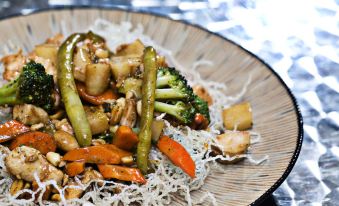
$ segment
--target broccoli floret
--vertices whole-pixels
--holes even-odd
[[[46,74],[45,69],[41,64],[31,61],[24,66],[22,71],[18,78],[12,81],[0,88],[0,105],[6,105],[4,104],[12,105],[26,103],[35,105],[41,107],[47,111],[51,111],[53,107],[54,103],[53,93],[54,85],[53,76]]]
[[[178,99],[179,100],[189,101],[193,100],[194,94],[192,88],[188,85],[186,80],[178,71],[173,68],[162,67],[158,69],[157,73],[157,77],[155,94],[155,98],[158,100]]]
[[[166,113],[173,116],[181,122],[185,124],[188,124],[192,122],[196,113],[196,109],[189,103],[186,103],[179,101],[174,104],[167,103],[156,101],[155,100],[154,108],[156,111]]]
[[[156,102],[156,105],[155,110],[159,112],[164,112],[169,114],[175,117],[183,123],[188,124],[192,123],[194,116],[198,113],[202,114],[209,122],[210,120],[209,110],[207,102],[203,100],[199,97],[195,95],[192,89],[188,84],[186,79],[178,71],[173,68],[168,68],[162,67],[157,70],[157,77],[155,95],[155,99],[162,102]],[[185,108],[184,112],[180,109]],[[178,100],[178,103],[172,103]],[[182,117],[184,113],[186,116]]]
[[[193,107],[196,109],[197,113],[198,113],[202,114],[210,123],[210,116],[209,112],[208,103],[199,97],[200,96],[194,95],[194,100],[192,102]]]

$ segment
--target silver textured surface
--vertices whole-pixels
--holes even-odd
[[[339,50],[339,0],[300,0],[296,1],[292,0],[279,1],[269,0],[211,0],[207,1],[151,0],[116,1],[100,0],[95,1],[83,0],[25,0],[2,0],[0,4],[0,16],[4,16],[19,13],[26,14],[38,9],[52,7],[60,7],[74,5],[97,6],[127,8],[163,14],[175,19],[185,20],[202,26],[212,31],[220,34],[234,41],[260,57],[278,72],[297,98],[304,120],[305,135],[302,149],[298,161],[287,179],[274,193],[274,197],[278,205],[339,205]]]

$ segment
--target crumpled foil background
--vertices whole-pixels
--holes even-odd
[[[189,1],[171,0],[119,0],[115,1],[103,0],[92,1],[88,0],[1,0],[0,5],[0,17],[19,13],[26,14],[36,10],[51,7],[59,7],[76,5],[109,7],[116,8],[129,8],[167,15],[173,19],[184,20],[203,26],[209,30],[220,34],[234,41],[257,55],[269,64],[283,79],[297,98],[304,120],[304,141],[298,161],[287,179],[273,194],[278,205],[339,205],[339,0],[286,0],[282,1],[266,0],[194,0]]]

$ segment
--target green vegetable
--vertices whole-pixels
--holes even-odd
[[[142,85],[143,83],[141,79],[131,78],[126,78],[123,82],[121,86],[118,91],[120,92],[118,93],[122,93],[126,94],[128,91],[132,91],[135,94],[136,98],[140,99],[142,96]]]
[[[54,104],[53,91],[54,87],[53,76],[45,73],[45,68],[41,64],[31,61],[24,66],[22,71],[18,78],[12,81],[0,88],[0,105],[8,104],[11,105],[26,103],[35,105],[44,109],[49,113],[53,108]]]
[[[104,43],[105,41],[105,39],[99,35],[94,33],[91,31],[89,31],[86,35],[87,38],[91,39],[93,43]]]
[[[156,51],[151,47],[146,47],[144,51],[144,61],[143,59],[144,65],[143,83],[142,92],[142,111],[140,127],[139,140],[137,150],[137,164],[139,169],[145,174],[148,170],[148,157],[151,145],[151,129],[153,118],[154,107],[155,95],[155,91],[157,74],[156,57]]]
[[[159,112],[166,113],[174,117],[180,121],[181,123],[188,124],[192,122],[196,113],[196,110],[191,104],[187,103],[189,104],[179,101],[175,102],[175,104],[173,104],[155,101],[155,110]]]
[[[208,121],[210,121],[210,116],[209,112],[208,103],[199,97],[200,96],[194,95],[194,100],[192,102],[193,107],[196,109],[196,112],[201,114],[206,118],[207,118]]]
[[[156,88],[157,88],[155,92],[155,97],[157,100],[178,99],[182,100],[189,101],[193,100],[194,96],[194,94],[192,88],[187,84],[187,80],[176,70],[173,68],[167,68],[163,67],[158,69],[157,74]]]
[[[155,103],[155,111],[159,112],[163,112],[168,114],[178,119],[181,123],[188,124],[192,123],[194,119],[196,113],[200,113],[210,121],[209,109],[207,102],[201,99],[201,98],[194,94],[192,88],[187,84],[187,80],[178,71],[173,68],[168,68],[164,67],[158,69],[157,74],[157,80],[156,84],[155,97],[157,101]]]
[[[64,103],[67,114],[75,133],[76,138],[80,146],[89,146],[91,143],[92,135],[89,123],[86,116],[82,103],[77,92],[77,91],[73,75],[73,55],[76,44],[86,38],[86,34],[75,33],[68,37],[59,48],[57,57],[58,61],[57,68],[58,66],[58,83],[60,90],[62,99]]]

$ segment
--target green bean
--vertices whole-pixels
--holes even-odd
[[[142,108],[140,128],[139,139],[137,150],[137,164],[139,169],[145,174],[148,170],[148,158],[151,145],[151,128],[153,119],[154,105],[155,98],[156,76],[157,71],[156,60],[156,52],[153,47],[147,47],[144,51],[144,59],[143,57],[144,68],[142,92]]]
[[[58,62],[57,66],[58,68],[58,83],[60,90],[62,99],[64,103],[67,115],[70,121],[75,133],[76,138],[80,146],[87,146],[91,144],[92,135],[89,123],[86,116],[82,103],[78,94],[73,75],[73,55],[76,44],[86,38],[86,34],[75,33],[68,37],[64,43],[60,47],[57,54]]]
[[[94,33],[91,31],[90,31],[85,35],[88,35],[86,36],[94,42],[92,43],[104,43],[105,41],[105,39],[99,35]]]

